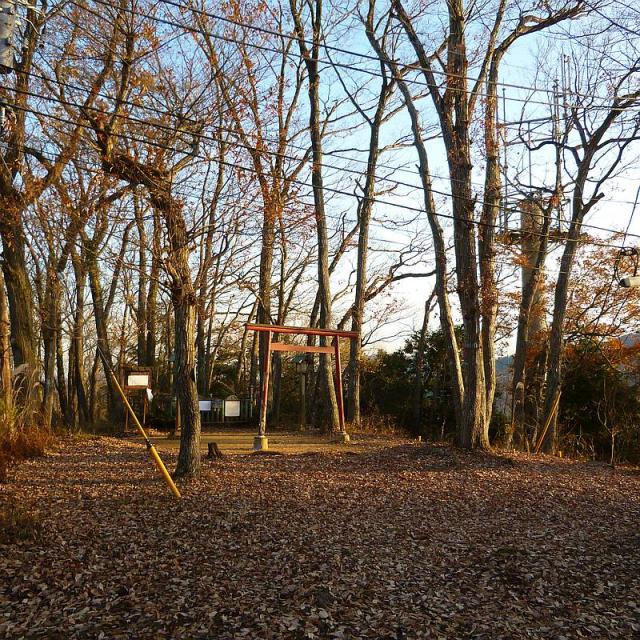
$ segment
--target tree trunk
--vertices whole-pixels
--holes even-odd
[[[12,228],[10,233],[6,232],[2,233],[3,255],[2,267],[4,275],[11,322],[11,339],[14,367],[27,366],[26,376],[32,376],[37,369],[36,344],[32,315],[33,305],[33,296],[24,254],[24,236],[21,227],[17,225]]]
[[[200,444],[201,425],[195,376],[195,326],[196,306],[193,296],[185,295],[182,290],[173,290],[175,318],[176,394],[179,403],[182,426],[180,434],[180,447],[177,465],[175,472],[176,477],[194,476],[198,474],[201,465]]]
[[[584,217],[599,199],[600,195],[596,193],[585,203],[585,186],[588,180],[592,161],[601,140],[610,126],[621,112],[615,109],[608,113],[603,122],[584,146],[584,155],[578,166],[573,192],[572,216],[567,239],[561,259],[555,290],[553,315],[549,340],[546,380],[546,389],[543,415],[545,423],[549,420],[549,426],[543,442],[543,451],[550,452],[555,448],[557,419],[556,396],[561,392],[562,376],[563,334],[567,307],[570,278],[578,246],[578,242]],[[622,156],[618,155],[618,162]],[[614,164],[609,171],[615,168]]]
[[[359,333],[358,337],[350,340],[348,388],[346,409],[347,419],[357,427],[360,423],[360,388],[362,345],[361,333],[364,320],[364,314],[368,282],[367,273],[367,266],[370,222],[375,196],[376,168],[379,155],[379,136],[387,101],[390,95],[390,91],[385,77],[380,91],[376,111],[373,119],[370,123],[370,136],[366,179],[363,196],[359,208],[359,228],[356,275],[356,287],[351,330]]]
[[[486,159],[484,198],[478,244],[480,280],[481,314],[481,333],[485,391],[485,410],[482,446],[488,446],[488,435],[496,388],[496,363],[495,340],[498,306],[498,292],[496,280],[495,251],[495,230],[500,208],[502,183],[500,171],[498,133],[498,105],[497,88],[499,64],[502,58],[503,52],[500,48],[493,53],[486,89],[484,132],[484,143]]]
[[[92,296],[93,313],[97,339],[97,344],[104,357],[100,359],[103,365],[105,382],[107,391],[107,414],[109,418],[114,419],[117,405],[115,390],[111,376],[111,370],[113,366],[113,362],[108,335],[107,319],[104,308],[103,294],[98,267],[97,258],[92,247],[88,247],[86,252],[87,266],[87,272],[89,276],[89,283]]]
[[[246,355],[249,332],[245,325],[243,331],[234,381],[235,383],[236,393],[241,393],[239,392],[247,393],[247,387],[251,384],[247,385],[246,362]],[[256,300],[249,313],[247,319],[247,323],[252,323],[257,307],[257,302]]]
[[[448,4],[449,14],[448,67],[452,74],[449,84],[451,98],[442,115],[446,122],[443,133],[449,168],[451,191],[458,295],[463,323],[463,342],[462,349],[464,388],[461,419],[458,426],[457,443],[461,448],[489,447],[486,394],[485,365],[482,344],[480,296],[473,198],[471,180],[472,164],[471,160],[467,81],[468,66],[465,37],[464,18],[465,13],[462,0],[453,0]]]
[[[562,379],[563,333],[567,308],[568,292],[571,273],[578,245],[577,241],[581,230],[582,214],[582,201],[574,196],[574,214],[569,231],[568,238],[560,263],[560,267],[555,290],[553,316],[549,341],[549,354],[547,366],[547,373],[544,412],[544,421],[551,420],[543,442],[543,450],[548,453],[555,447],[556,435],[557,411],[550,418],[550,414],[554,408],[556,395],[560,391]]]
[[[73,421],[74,417],[71,412],[69,401],[69,393],[65,375],[64,362],[64,354],[62,340],[62,320],[60,306],[59,291],[54,300],[55,305],[54,309],[55,313],[55,341],[58,394],[62,418],[66,427],[68,428],[73,426]]]
[[[0,387],[2,402],[2,414],[4,418],[3,422],[5,435],[11,436],[14,424],[13,417],[13,391],[11,369],[11,353],[10,336],[11,330],[8,301],[7,301],[5,284],[2,270],[0,270]]]
[[[288,260],[288,252],[286,234],[281,215],[279,221],[279,226],[280,248],[281,252],[279,268],[279,278],[277,294],[278,304],[276,321],[278,325],[284,325],[286,318],[286,308],[285,295],[286,279]],[[273,354],[273,369],[272,382],[273,394],[273,406],[274,424],[279,427],[281,416],[282,386],[282,372],[283,368],[282,355],[279,351]],[[274,333],[272,337],[273,342],[278,341],[278,334]]]
[[[271,298],[273,257],[275,238],[275,216],[267,201],[264,206],[264,212],[262,232],[262,240],[259,273],[258,305],[257,318],[259,324],[272,324],[271,315]],[[259,382],[259,388],[262,388],[264,368],[263,364],[267,357],[267,332],[259,332],[259,360],[260,364],[258,372]],[[260,403],[262,399],[262,394],[258,395],[258,411],[260,411]]]
[[[309,122],[312,152],[312,180],[318,248],[318,282],[320,305],[319,323],[321,328],[330,328],[332,324],[332,305],[330,289],[329,262],[329,245],[327,233],[322,167],[323,159],[322,132],[320,118],[320,78],[318,64],[322,31],[322,0],[315,0],[312,9],[313,41],[311,51],[307,45],[300,11],[294,0],[289,0],[300,50],[306,66],[308,75]],[[329,431],[339,430],[339,420],[336,394],[330,357],[326,354],[320,354],[319,374],[322,388],[326,391],[329,407]],[[320,336],[320,345],[327,346],[326,336]]]
[[[89,381],[89,420],[91,424],[95,424],[97,420],[99,411],[99,407],[97,383],[97,375],[101,358],[96,351],[93,358],[93,364],[91,370]]]
[[[139,241],[138,254],[138,282],[137,305],[135,316],[136,320],[137,350],[137,361],[139,365],[147,365],[149,360],[147,349],[147,247],[147,241],[144,223],[143,211],[138,196],[134,194],[133,203],[134,212]]]
[[[436,293],[435,288],[425,303],[424,315],[417,347],[414,376],[413,392],[412,411],[413,431],[416,433],[422,433],[422,416],[424,381],[424,354],[432,303]]]
[[[156,209],[153,207],[153,247],[148,293],[146,303],[146,358],[145,365],[155,367],[156,349],[157,311],[158,281],[160,274],[160,237],[161,229],[159,215]]]
[[[84,317],[86,274],[82,261],[78,259],[76,252],[72,250],[72,262],[74,269],[76,284],[76,307],[74,315],[73,336],[73,351],[74,355],[72,383],[78,409],[78,415],[80,426],[85,426],[90,420],[90,415],[85,381],[86,377],[84,363]]]
[[[374,19],[373,4],[371,4],[367,19],[367,37],[379,57],[388,65],[397,81],[411,120],[413,143],[419,159],[418,166],[423,194],[424,204],[433,239],[436,283],[435,288],[439,308],[440,322],[446,348],[448,365],[451,373],[453,403],[458,431],[462,423],[463,415],[462,403],[465,392],[465,385],[454,323],[447,286],[448,273],[446,248],[443,230],[438,219],[432,186],[427,150],[423,139],[419,113],[407,84],[400,75],[398,66],[388,55],[377,40],[373,28]]]
[[[54,406],[56,371],[56,316],[55,301],[58,285],[56,274],[51,264],[47,264],[45,292],[45,306],[41,317],[42,333],[44,348],[44,381],[43,414],[44,423],[48,428],[52,427]]]
[[[209,356],[209,352],[206,346],[206,329],[205,325],[206,321],[204,308],[205,300],[202,296],[199,296],[196,315],[197,319],[195,343],[196,341],[197,361],[197,385],[199,394],[206,395],[209,390],[208,362]]]
[[[522,202],[521,220],[522,256],[524,263],[522,267],[522,293],[518,321],[515,353],[513,363],[513,376],[511,389],[512,397],[512,415],[505,445],[509,449],[515,439],[525,438],[526,417],[525,405],[529,383],[527,366],[532,346],[531,338],[541,331],[544,320],[544,313],[542,287],[544,280],[544,267],[548,252],[548,237],[551,218],[549,210],[544,210],[538,202]]]

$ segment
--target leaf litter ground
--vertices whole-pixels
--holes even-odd
[[[635,470],[521,455],[466,454],[443,446],[376,440],[358,450],[296,455],[237,455],[206,463],[200,479],[182,486],[183,500],[173,501],[139,444],[103,438],[68,442],[46,458],[23,463],[0,489],[0,501],[12,500],[38,516],[41,531],[35,540],[0,545],[0,638],[254,638],[499,639],[640,638],[640,476]],[[168,465],[175,465],[175,453],[164,453]]]

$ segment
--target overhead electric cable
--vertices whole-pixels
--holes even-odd
[[[197,33],[227,42],[241,43],[236,39],[206,31],[192,26],[131,9],[121,7],[118,9],[131,15],[152,20],[165,25],[184,29],[192,33]],[[507,101],[546,106],[564,106],[558,102],[550,101],[542,101],[510,96],[505,98]],[[618,107],[607,105],[590,105],[591,110],[604,109],[608,111],[629,111],[627,107]],[[273,53],[281,53],[279,50],[249,42],[244,42],[243,44],[255,49],[269,51]],[[99,13],[80,3],[75,0],[70,0],[71,4],[85,10],[99,18],[103,17]],[[432,86],[429,82],[408,78],[404,78],[405,82],[426,87]],[[372,69],[359,69],[360,72],[371,76],[380,77],[380,73]],[[331,65],[353,71],[353,66],[345,63],[335,63]],[[115,8],[105,0],[93,0],[93,2],[109,8]],[[447,77],[455,77],[455,74],[433,70],[433,73]],[[456,91],[472,94],[473,90],[456,88]],[[488,97],[484,92],[479,91],[473,95],[480,97]],[[299,41],[295,36],[282,35]],[[469,80],[470,78],[463,76],[457,76],[462,79]],[[422,70],[421,67],[413,65],[418,70]],[[519,88],[515,84],[513,88]],[[531,86],[527,89],[532,91]],[[317,62],[324,62],[322,59]]]
[[[144,144],[208,161],[212,161],[211,158],[146,139],[120,133],[111,133],[119,138]],[[93,128],[89,125],[77,122],[52,114],[14,105],[14,108],[57,120],[73,126],[79,126],[92,132]],[[56,98],[44,96],[27,91],[15,89],[16,91],[42,99],[81,109],[97,110],[97,108],[89,107]],[[422,214],[423,209],[395,203],[377,198],[373,198],[374,202]],[[167,130],[171,133],[187,133],[158,123],[149,123],[135,118],[129,117],[130,122]],[[613,229],[590,224],[582,223],[580,227],[613,234],[618,232]],[[355,194],[331,187],[324,187],[326,191],[354,198],[360,198]],[[255,173],[255,168],[222,161],[223,165],[242,170]],[[352,169],[323,164],[323,166],[339,171],[362,175],[362,173]],[[498,225],[491,225],[478,220],[469,220],[463,219],[462,221],[484,227],[488,226],[498,229],[503,229]],[[451,193],[432,188],[432,192],[438,195],[451,198],[456,197]],[[418,190],[422,190],[420,186],[387,179],[389,181]],[[306,182],[295,179],[284,179],[290,183],[309,186]],[[452,214],[435,213],[440,217],[453,220],[458,218]],[[507,210],[512,213],[516,212],[520,213],[520,209],[511,207]],[[202,137],[218,142],[214,137],[202,135]],[[480,200],[476,202],[484,205],[484,201]],[[640,234],[629,234],[639,238]]]

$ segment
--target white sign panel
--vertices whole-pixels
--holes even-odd
[[[204,401],[199,401],[199,410],[202,412],[207,412],[211,411],[211,408],[212,404],[210,400],[206,400]]]
[[[133,375],[128,375],[127,380],[127,386],[138,387],[148,387],[149,378],[149,374],[131,374]]]
[[[240,401],[236,400],[225,400],[225,417],[240,417]]]

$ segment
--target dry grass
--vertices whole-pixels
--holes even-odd
[[[391,416],[373,413],[361,416],[361,421],[357,432],[371,435],[397,437],[406,437],[407,430],[397,424]]]
[[[0,483],[7,482],[9,468],[19,462],[31,458],[42,456],[53,443],[55,439],[53,432],[42,425],[42,417],[39,404],[35,399],[35,388],[37,381],[37,377],[35,373],[14,386],[11,403],[6,403],[4,399],[0,398]]]
[[[12,497],[0,505],[0,545],[8,545],[20,542],[35,541],[39,539],[42,533],[42,521],[39,513],[30,510],[21,505]]]
[[[55,437],[53,433],[48,429],[36,427],[25,427],[0,437],[0,483],[7,482],[8,471],[11,466],[21,461],[31,458],[43,456],[48,448],[53,444]]]

